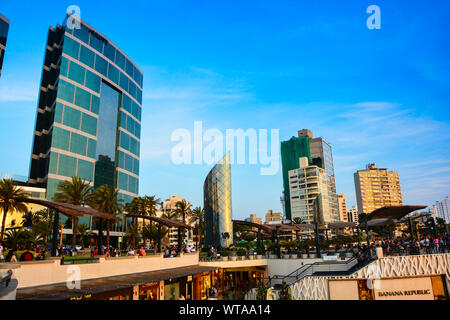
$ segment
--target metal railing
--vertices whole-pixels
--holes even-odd
[[[305,265],[295,270],[287,275],[275,275],[266,279],[268,282],[268,286],[272,286],[276,287],[280,286],[284,282],[289,286],[301,280],[305,277],[320,274],[336,274],[342,275],[342,274],[351,272],[351,273],[375,260],[372,259],[368,259],[364,261],[360,261],[356,258],[352,258],[346,261],[320,262]]]
[[[96,258],[86,257],[84,258],[79,258],[61,259],[61,265],[78,264],[95,263],[99,263],[99,258]]]

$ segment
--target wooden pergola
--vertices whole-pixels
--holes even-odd
[[[79,217],[90,216],[112,221],[118,221],[122,219],[112,214],[108,213],[102,212],[93,208],[58,202],[40,199],[26,198],[19,199],[15,199],[19,202],[37,204],[43,206],[61,213],[72,219],[72,218]],[[59,215],[55,214],[53,226],[52,249],[51,256],[56,256],[59,221]],[[99,255],[102,251],[102,246],[101,241],[103,232],[102,227],[102,223],[100,223],[99,232]]]
[[[178,249],[180,253],[182,248],[181,237],[181,229],[193,229],[193,227],[189,225],[176,220],[173,220],[165,218],[153,216],[147,216],[131,214],[126,214],[125,217],[139,218],[149,220],[158,223],[158,252],[161,252],[161,227],[162,225],[166,226],[170,228],[178,228]]]

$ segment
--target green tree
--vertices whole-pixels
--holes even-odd
[[[91,207],[100,211],[114,215],[117,215],[123,212],[122,211],[123,205],[120,203],[124,201],[118,199],[118,191],[107,185],[102,185],[93,192],[90,199],[90,203]],[[111,220],[107,219],[106,222],[107,239],[106,240],[107,245],[107,250],[111,249],[110,248],[110,234]]]
[[[279,296],[279,300],[292,300],[292,296],[291,295],[289,286],[283,281],[281,291],[280,289]]]
[[[188,205],[188,204],[184,199],[181,201],[176,202],[175,206],[175,210],[177,213],[179,217],[181,217],[183,223],[185,224],[186,222],[186,218],[190,216],[191,214],[191,205]],[[185,234],[184,231],[181,235],[182,239],[181,239],[183,242]]]
[[[41,238],[42,236],[42,240],[44,247],[47,243],[48,238],[52,234],[54,213],[51,209],[43,209],[32,214],[32,228]]]
[[[71,181],[63,181],[58,184],[57,188],[57,192],[53,198],[54,201],[66,203],[81,206],[88,204],[91,199],[92,195],[92,189],[88,182],[80,178],[75,176]],[[72,248],[75,248],[76,244],[76,239],[78,232],[78,217],[73,215],[72,220]]]
[[[158,227],[155,225],[148,225],[142,228],[142,237],[144,240],[145,242],[145,239],[148,239],[152,241],[157,242],[158,238]],[[161,230],[161,238],[165,236],[168,232],[168,228],[166,227],[162,227]]]
[[[85,244],[85,239],[90,233],[87,224],[83,224],[85,223],[81,224],[80,224],[78,228],[78,233],[80,236],[82,250],[84,248]]]
[[[22,200],[25,200],[30,197],[30,194],[24,191],[14,183],[12,179],[2,179],[0,182],[0,207],[3,211],[1,232],[0,239],[0,243],[3,239],[6,225],[6,221],[7,215],[9,211],[16,211],[22,213],[27,213],[27,207]]]
[[[141,235],[139,227],[137,223],[136,223],[129,226],[126,231],[126,236],[128,240],[132,243],[132,248],[135,249],[136,247],[136,240],[138,240],[139,239]]]
[[[257,294],[256,299],[262,301],[262,300],[266,300],[267,296],[267,293],[268,289],[266,285],[263,281],[259,281],[257,289]]]
[[[204,232],[204,211],[201,207],[197,207],[192,210],[192,212],[190,218],[190,223],[194,223],[196,225],[197,241],[196,246],[197,244],[197,248],[200,248],[202,244],[202,236]]]

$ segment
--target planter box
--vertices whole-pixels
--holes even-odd
[[[297,259],[297,255],[295,254],[291,254],[290,257],[290,259]]]
[[[229,257],[227,256],[223,256],[222,259],[222,261],[228,261]]]
[[[255,258],[255,256],[254,255],[250,255],[249,258],[250,260],[254,260]]]
[[[314,254],[310,253],[309,256],[309,258],[313,258],[311,259],[317,258],[317,254],[315,252]]]
[[[263,259],[263,255],[258,255],[257,254],[256,259],[260,260],[258,259]]]
[[[307,259],[308,258],[308,254],[304,253],[305,254],[301,254],[302,259]]]
[[[230,261],[237,261],[237,256],[231,256],[229,257]]]

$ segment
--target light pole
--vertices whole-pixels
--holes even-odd
[[[321,258],[320,246],[319,241],[318,219],[318,196],[316,196],[316,198],[314,200],[314,216],[313,214],[314,219],[315,231],[315,236],[316,248],[317,258]]]

